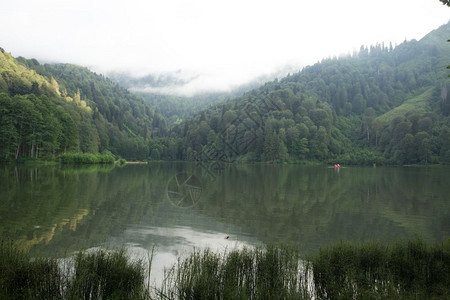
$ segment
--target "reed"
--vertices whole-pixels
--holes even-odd
[[[442,299],[450,295],[450,241],[433,245],[428,245],[421,241],[403,241],[390,246],[374,243],[367,243],[358,245],[342,242],[330,247],[323,248],[317,253],[303,259],[296,248],[282,246],[269,246],[262,248],[246,248],[218,254],[207,250],[199,250],[182,259],[168,272],[162,287],[158,291],[157,295],[162,299],[343,299]]]
[[[0,248],[0,299],[62,299],[63,295],[64,278],[61,273],[56,259],[42,258],[31,260],[29,256],[24,252],[16,248],[12,242],[8,243],[2,242]]]
[[[41,258],[33,259],[26,253],[15,247],[13,243],[2,243],[0,247],[0,299],[145,299],[150,299],[149,291],[145,283],[145,278],[142,260],[133,262],[129,260],[124,250],[115,250],[111,251],[101,250],[90,253],[79,252],[72,260],[68,260],[64,263],[59,262],[56,258]]]
[[[428,245],[418,239],[417,241],[403,241],[389,246],[371,243],[359,245],[353,245],[344,242],[321,250],[315,255],[310,258],[313,268],[315,289],[317,298],[322,299],[442,299],[450,294],[450,276],[448,270],[450,270],[450,241],[433,245]]]
[[[75,256],[74,263],[74,274],[68,284],[67,294],[69,299],[145,299],[148,292],[146,288],[144,270],[142,261],[137,261],[131,262],[126,254],[124,249],[111,251],[99,250],[88,254],[80,252]]]
[[[185,259],[180,258],[175,266],[168,272],[162,287],[157,293],[161,299],[310,299],[305,283],[308,272],[301,271],[299,256],[299,252],[293,248],[285,247],[268,246],[263,248],[245,248],[241,250],[234,250],[220,254],[215,253],[208,249],[195,251]]]

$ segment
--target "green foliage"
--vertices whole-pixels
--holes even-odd
[[[73,278],[68,285],[68,290],[69,298],[86,299],[96,298],[101,299],[144,299],[149,298],[148,292],[145,287],[145,279],[143,265],[141,261],[130,262],[124,250],[113,251],[99,250],[93,253],[84,253],[80,252],[76,255],[74,265],[74,274]]]
[[[58,159],[61,163],[66,164],[113,164],[115,161],[114,156],[113,156],[109,154],[102,154],[80,153],[67,153],[59,156]]]
[[[178,263],[169,270],[161,287],[156,289],[156,295],[162,299],[312,299],[430,299],[441,299],[450,293],[450,242],[432,245],[427,245],[420,241],[407,241],[388,246],[371,243],[353,245],[343,242],[321,250],[306,261],[300,256],[298,250],[287,246],[268,246],[261,248],[251,248],[237,249],[222,253],[215,253],[210,250],[196,251],[184,258],[179,258]],[[2,242],[0,249],[0,297],[10,299],[150,299],[149,291],[146,285],[142,260],[131,262],[123,249],[114,251],[98,250],[91,253],[79,252],[72,261],[59,265],[56,258],[39,258],[31,260],[29,255],[10,243],[6,244]]]
[[[56,92],[45,78],[21,63],[27,61],[23,58],[14,59],[10,54],[0,50],[0,92],[6,92],[13,96],[18,94],[22,95],[31,93],[35,93],[36,95],[45,94],[48,96],[52,96],[56,95]],[[39,65],[36,60],[32,60],[34,65]]]
[[[117,162],[118,165],[120,166],[124,166],[126,164],[126,160],[122,158],[120,158]]]
[[[440,0],[443,4],[444,5],[450,6],[450,1],[448,0]]]
[[[130,262],[124,250],[109,251],[99,250],[88,254],[80,252],[75,256],[73,264],[68,261],[62,264],[55,258],[41,258],[33,259],[26,253],[11,243],[7,244],[2,242],[0,246],[0,298],[5,299],[149,299],[149,292],[144,282],[145,278],[142,261]]]
[[[177,264],[170,270],[159,293],[163,297],[170,299],[309,299],[304,271],[300,269],[298,252],[291,248],[270,246],[262,248],[235,250],[221,254],[215,253],[210,250],[196,251],[184,259],[179,259]]]
[[[432,87],[423,93],[414,98],[408,99],[401,105],[391,110],[384,114],[377,117],[376,120],[382,123],[387,124],[391,123],[396,117],[404,117],[408,115],[415,114],[424,114],[430,112],[429,101],[431,98],[433,91]]]
[[[69,64],[41,65],[34,59],[28,60],[21,57],[16,59],[3,51],[0,54],[0,109],[2,113],[0,121],[1,142],[0,149],[0,160],[15,160],[23,158],[52,158],[66,152],[101,153],[112,153],[130,160],[145,160],[149,158],[150,152],[148,145],[151,138],[166,136],[168,132],[167,123],[162,116],[153,112],[143,101],[104,77],[89,71],[88,69]]]
[[[350,165],[371,166],[374,164],[381,165],[386,162],[384,157],[380,152],[367,149],[354,149],[354,150],[342,155],[338,156],[332,160],[329,161],[330,165],[336,162],[339,162],[344,165]]]
[[[75,129],[76,126],[70,116],[60,107],[54,102],[50,100],[45,96],[38,97],[32,94],[21,96],[18,95],[11,97],[3,93],[0,96],[0,108],[2,111],[0,118],[0,129],[2,133],[1,138],[3,142],[0,147],[0,160],[9,160],[16,159],[20,157],[29,157],[33,158],[44,157],[52,157],[56,154],[66,150],[75,149],[77,136]]]
[[[381,299],[388,298],[407,299],[418,298],[425,299],[445,297],[449,293],[450,277],[447,271],[450,267],[450,242],[430,246],[420,241],[410,241],[408,242],[400,242],[391,246],[385,246],[378,244],[351,245],[343,242],[334,246],[320,250],[318,254],[311,258],[313,267],[315,289],[320,299]]]
[[[62,299],[62,288],[65,282],[64,276],[60,273],[58,263],[56,259],[39,258],[31,261],[29,256],[23,251],[19,249],[11,243],[6,243],[2,241],[0,245],[0,298],[5,299]]]
[[[309,257],[309,261],[301,260],[298,250],[284,246],[269,246],[262,248],[235,250],[221,254],[215,253],[210,250],[196,251],[184,259],[180,259],[168,274],[158,295],[172,299],[309,299],[313,298],[318,299],[439,299],[449,294],[450,278],[447,270],[450,266],[450,242],[429,246],[419,241],[410,241],[388,246],[370,243],[359,245],[353,245],[342,242],[333,246],[323,249]]]

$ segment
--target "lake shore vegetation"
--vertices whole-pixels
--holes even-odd
[[[70,153],[66,154],[61,154],[57,159],[57,161],[61,162],[63,164],[114,164],[115,162],[115,157],[110,154],[101,154],[81,153]]]
[[[195,251],[185,257],[180,257],[173,267],[166,270],[164,281],[160,287],[150,287],[146,278],[148,265],[142,260],[133,261],[128,258],[124,249],[114,250],[97,250],[88,253],[80,252],[70,259],[42,258],[33,258],[10,243],[2,243],[0,249],[0,297],[11,299],[269,299],[441,299],[450,293],[450,240],[441,243],[427,244],[419,240],[412,240],[386,245],[374,243],[354,244],[343,242],[323,248],[314,254],[303,257],[298,249],[284,245],[226,250],[218,253],[207,249]]]

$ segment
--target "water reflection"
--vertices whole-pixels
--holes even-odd
[[[184,257],[195,250],[208,248],[217,251],[229,251],[235,249],[240,249],[246,246],[248,247],[257,243],[256,240],[251,243],[252,237],[242,240],[241,235],[234,232],[230,235],[224,232],[214,231],[201,231],[195,228],[178,226],[170,227],[158,227],[152,226],[140,225],[138,226],[130,226],[121,237],[108,241],[106,247],[120,247],[126,243],[128,251],[132,257],[146,261],[151,253],[150,249],[154,250],[152,261],[151,276],[152,286],[161,286],[165,270],[175,264],[178,258]]]
[[[137,251],[147,251],[155,245],[163,258],[171,260],[182,250],[208,246],[214,248],[226,247],[235,242],[240,245],[260,243],[286,242],[298,245],[306,252],[315,251],[320,247],[341,240],[363,241],[374,240],[390,242],[400,239],[419,237],[429,241],[442,241],[450,236],[450,205],[447,200],[450,190],[447,179],[450,174],[450,168],[343,168],[337,173],[333,168],[267,165],[240,165],[226,166],[216,177],[194,164],[178,163],[162,163],[147,165],[130,165],[120,168],[98,166],[72,168],[51,166],[35,168],[11,166],[2,166],[0,174],[0,231],[3,239],[14,239],[37,254],[59,256],[79,250],[105,245],[128,245]],[[229,234],[230,240],[224,239]]]

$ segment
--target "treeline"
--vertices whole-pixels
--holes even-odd
[[[69,113],[64,110],[62,106],[58,106],[46,96],[37,96],[33,94],[23,95],[16,95],[12,97],[4,93],[0,93],[0,145],[0,156],[2,160],[17,159],[20,157],[31,157],[33,158],[53,156],[59,153],[75,150],[79,137],[76,125]]]
[[[450,46],[446,41],[446,34],[450,28],[449,23],[432,32],[421,40],[405,42],[396,47],[381,45],[362,47],[359,52],[347,57],[328,59],[282,79],[269,82],[243,96],[206,110],[175,128],[174,133],[184,139],[185,158],[216,159],[252,161],[292,161],[313,160],[359,164],[387,163],[392,164],[421,163],[448,163],[450,142],[449,135],[450,126],[448,115],[450,111],[449,86],[445,67],[450,59]]]

